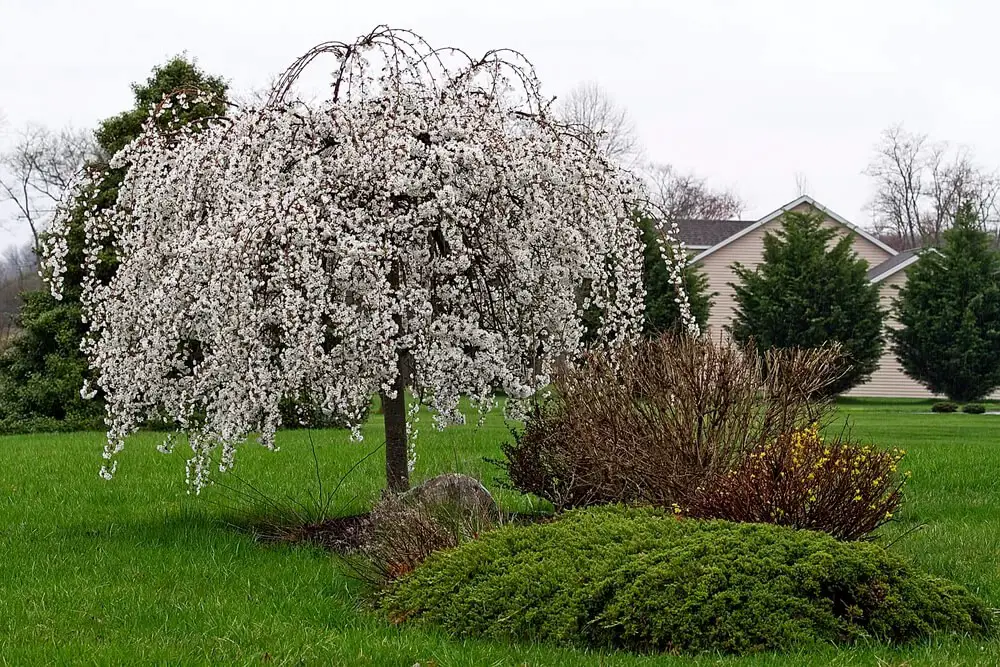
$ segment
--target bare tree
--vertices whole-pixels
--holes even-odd
[[[68,188],[74,176],[84,161],[96,154],[96,144],[89,132],[72,128],[67,128],[56,132],[39,125],[29,125],[20,134],[12,148],[0,157],[0,203],[9,202],[16,211],[15,217],[19,221],[27,224],[31,232],[35,251],[39,250],[39,235],[53,215],[63,192]]]
[[[632,166],[641,159],[642,150],[635,125],[626,109],[618,105],[600,85],[591,82],[578,85],[557,105],[557,113],[563,121],[577,125],[589,132],[599,149],[607,156],[626,166]]]
[[[714,190],[707,185],[705,180],[690,173],[679,173],[671,165],[661,164],[649,164],[645,171],[652,201],[659,206],[666,220],[698,219],[717,220],[737,218],[745,208],[745,204],[739,196],[730,190]]]
[[[906,248],[940,244],[942,233],[950,226],[959,207],[970,202],[975,208],[984,227],[996,228],[1000,200],[1000,173],[987,170],[975,163],[970,149],[950,145],[946,142],[931,142],[926,135],[907,132],[902,126],[896,125],[884,131],[871,162],[865,172],[874,181],[875,193],[870,203],[877,232],[884,237],[897,239],[900,246]]]
[[[37,258],[30,244],[7,246],[0,257],[0,348],[9,339],[15,328],[16,318],[22,304],[22,293],[40,287]]]
[[[797,171],[794,176],[795,180],[795,186],[796,196],[799,197],[809,194],[810,186],[807,175],[801,171]]]

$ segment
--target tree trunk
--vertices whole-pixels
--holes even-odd
[[[401,353],[396,380],[393,385],[396,396],[390,399],[385,393],[381,395],[385,433],[385,443],[386,477],[389,490],[399,492],[407,490],[409,486],[408,454],[407,450],[405,380]]]
[[[386,481],[389,490],[398,493],[409,489],[409,473],[406,426],[406,404],[405,391],[410,379],[410,357],[407,350],[397,348],[396,377],[391,387],[395,394],[395,398],[388,398],[384,392],[381,394],[385,435]],[[398,261],[393,264],[388,277],[392,290],[398,290],[401,282],[401,270]],[[403,320],[401,314],[395,314],[393,318],[400,334],[403,330]]]

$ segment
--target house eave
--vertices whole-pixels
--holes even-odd
[[[756,222],[724,240],[704,250],[691,259],[691,263],[698,262],[722,248],[727,246],[795,208],[803,204],[808,204],[872,243],[892,256],[898,255],[897,251],[867,232],[819,203],[808,195],[803,195],[765,216]]]

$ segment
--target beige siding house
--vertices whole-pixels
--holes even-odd
[[[679,233],[691,254],[691,261],[703,269],[708,279],[709,291],[716,293],[708,322],[709,336],[726,336],[725,328],[733,319],[735,312],[734,290],[729,284],[737,281],[732,265],[739,263],[749,267],[756,267],[763,259],[763,240],[767,232],[779,228],[781,215],[789,211],[815,210],[824,214],[828,225],[844,235],[852,235],[855,252],[869,263],[868,279],[880,285],[882,306],[891,311],[892,301],[899,287],[905,284],[907,268],[919,259],[914,252],[898,252],[806,195],[802,196],[756,221],[736,221],[689,220],[679,222]],[[864,396],[928,398],[932,396],[925,388],[904,373],[888,346],[879,367],[869,382],[851,391],[849,395]],[[887,326],[895,323],[891,314]]]

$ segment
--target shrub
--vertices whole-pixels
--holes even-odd
[[[756,345],[762,350],[791,347],[810,348],[836,342],[842,349],[842,374],[827,388],[833,393],[841,393],[866,381],[877,368],[883,352],[886,311],[880,307],[880,286],[868,280],[869,263],[855,252],[853,234],[839,234],[835,228],[826,224],[827,215],[819,209],[806,211],[787,211],[780,217],[780,230],[766,232],[763,241],[763,261],[754,266],[733,265],[737,281],[729,284],[734,289],[735,311],[730,330],[736,341]]]
[[[934,251],[921,252],[919,261],[907,269],[907,278],[893,304],[898,324],[890,332],[895,354],[906,373],[936,394],[942,394],[950,400],[963,402],[981,400],[1000,386],[1000,255],[994,247],[995,238],[968,202],[958,208],[951,229],[944,232],[944,243]]]
[[[652,508],[603,507],[569,512],[551,523],[500,528],[450,551],[436,554],[385,593],[381,601],[393,621],[437,625],[458,636],[527,640],[651,652],[749,651],[783,649],[821,642],[849,643],[866,637],[901,643],[936,631],[980,635],[991,630],[991,610],[962,587],[917,571],[877,544],[839,541],[823,534],[766,525],[677,519]]]
[[[957,411],[959,407],[957,403],[946,401],[940,401],[942,402],[937,402],[932,405],[932,411],[938,413],[953,413]]]
[[[786,434],[752,452],[731,471],[717,476],[697,492],[682,512],[694,517],[724,519],[731,521],[775,524],[822,531],[840,539],[851,540],[864,538],[891,519],[902,503],[902,488],[906,478],[898,472],[898,464],[905,452],[899,450],[885,451],[840,440],[823,442],[817,424],[806,429]]]
[[[66,431],[94,425],[103,429],[104,406],[102,400],[84,400],[79,393],[88,374],[87,362],[79,347],[83,333],[78,304],[62,303],[54,299],[46,290],[24,294],[23,304],[17,319],[22,331],[0,351],[0,424],[5,432]]]
[[[372,533],[369,543],[362,548],[366,561],[355,567],[369,583],[381,586],[409,573],[433,553],[457,546],[496,526],[499,518],[494,510],[478,505],[461,505],[445,501],[426,502],[387,493],[371,512]]]
[[[967,404],[962,407],[962,412],[970,414],[985,414],[986,409],[983,405],[979,404]]]
[[[752,451],[786,433],[824,419],[831,403],[818,397],[824,388],[837,379],[837,349],[771,351],[761,355],[756,349],[680,335],[669,335],[627,348],[616,358],[594,353],[576,367],[562,370],[554,376],[553,398],[536,406],[513,441],[504,445],[502,463],[512,486],[550,501],[560,509],[608,503],[650,503],[666,507],[682,501],[713,475],[726,471]]]

